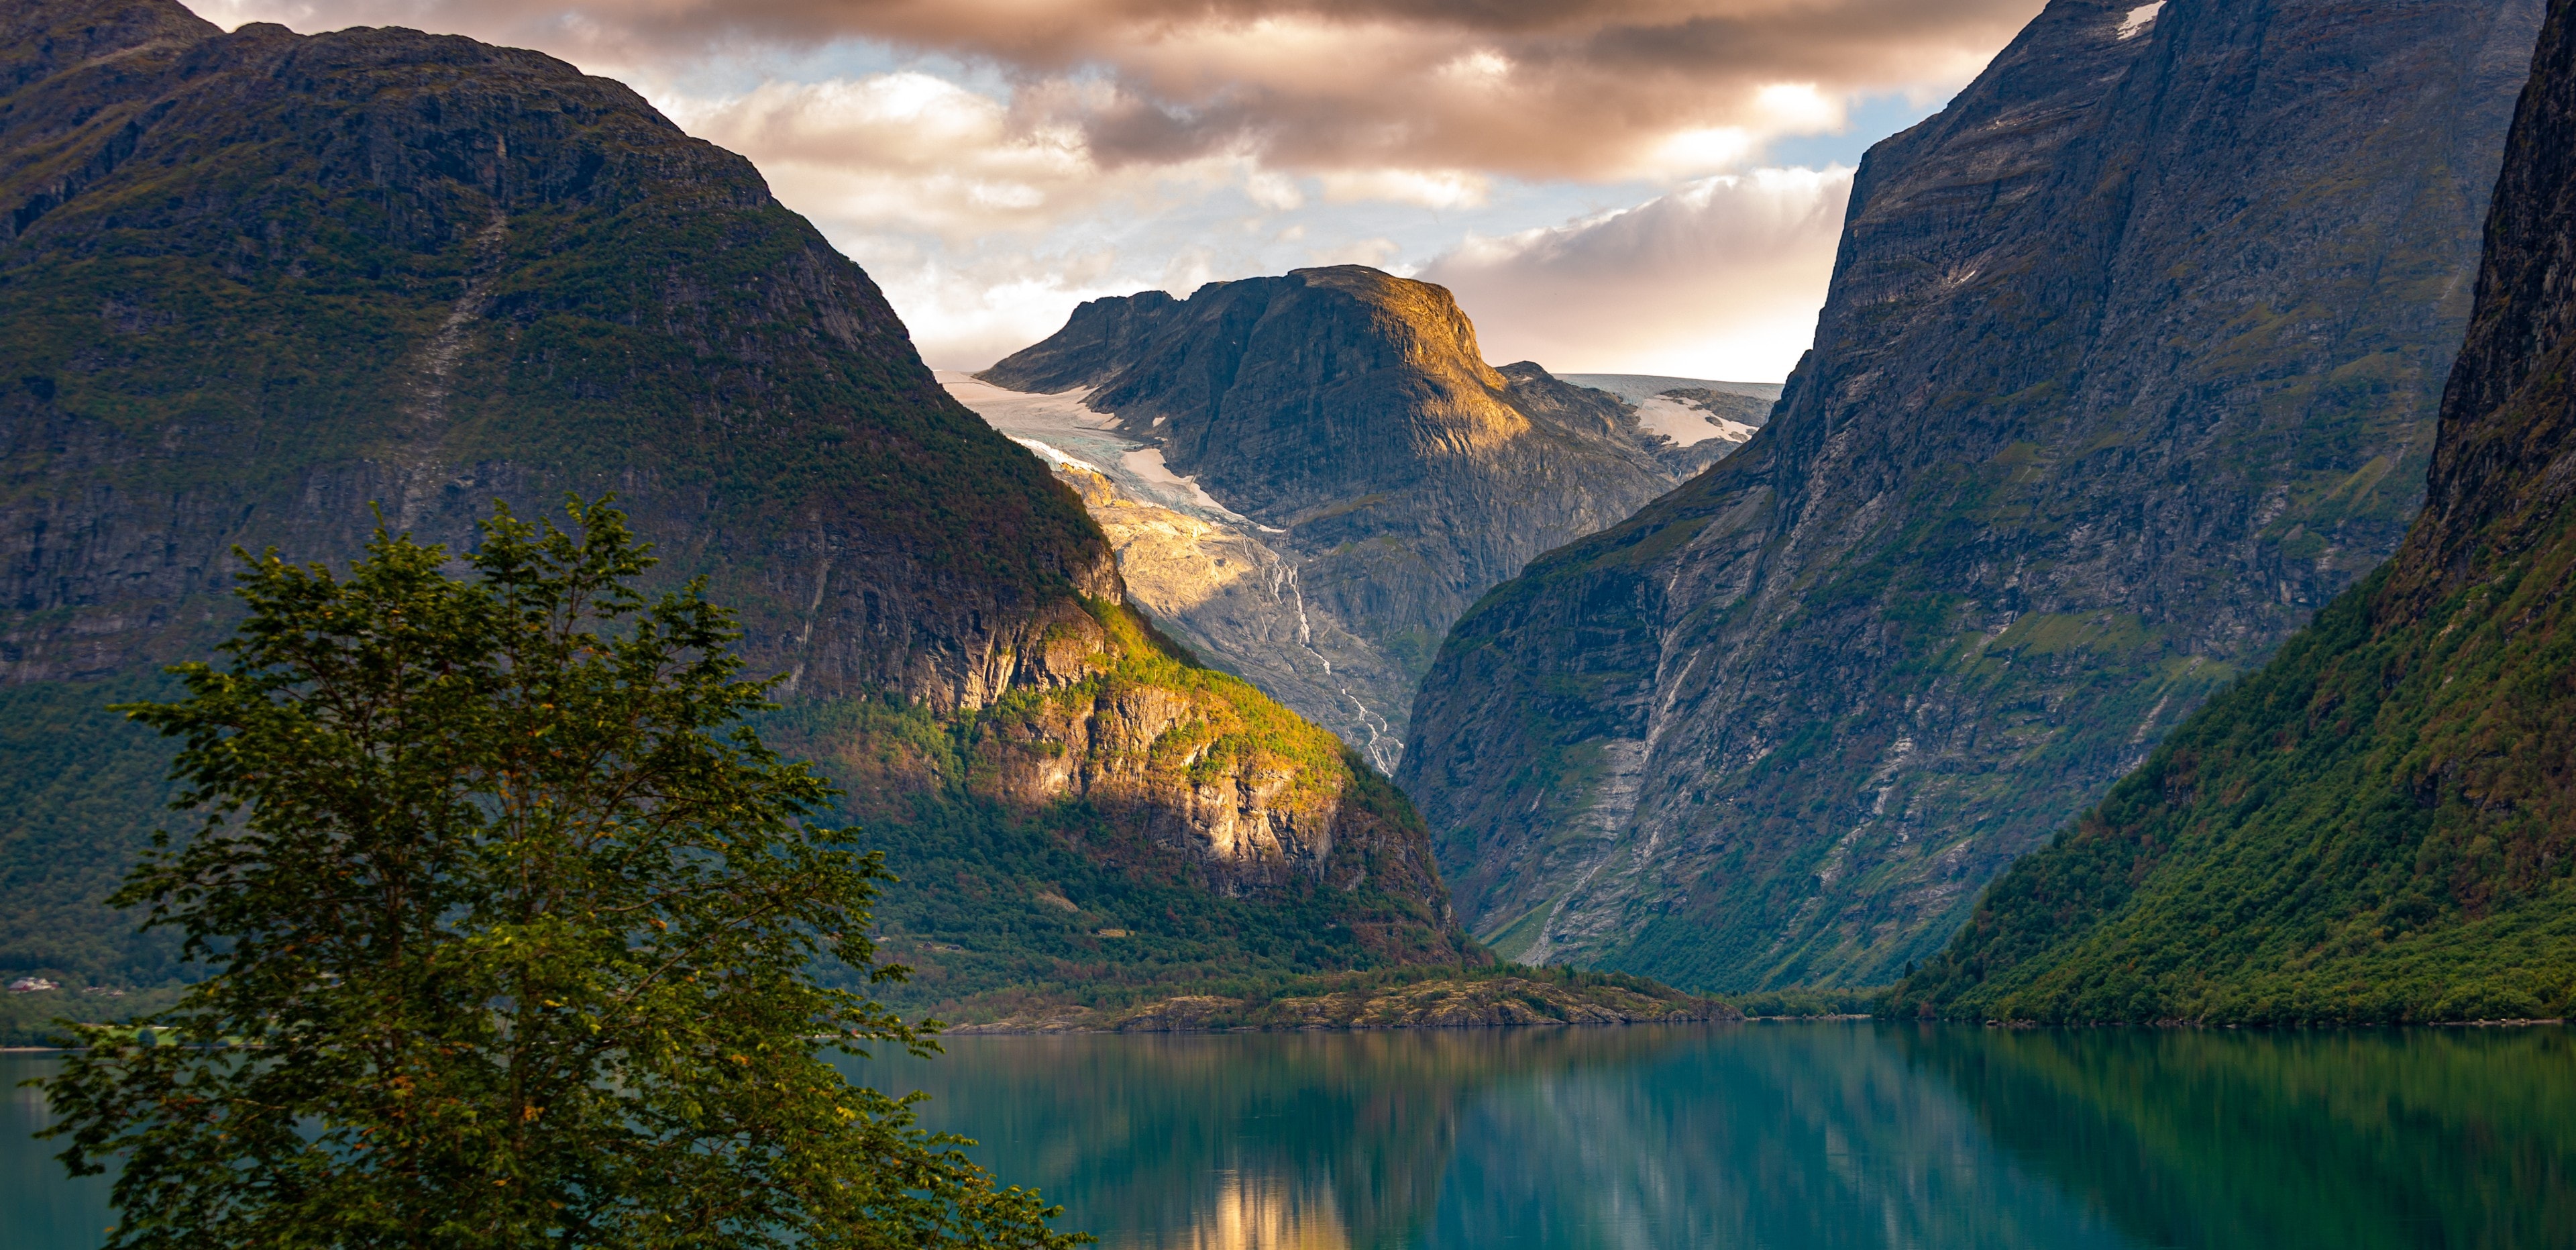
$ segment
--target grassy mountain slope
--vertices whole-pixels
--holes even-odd
[[[109,701],[175,697],[178,687],[154,674],[131,674],[108,680],[0,684],[0,827],[0,970],[9,978],[33,974],[79,986],[154,986],[174,977],[176,938],[135,934],[139,916],[108,911],[97,903],[119,884],[127,864],[176,793],[166,778],[173,752],[158,739],[105,712]]]
[[[2391,564],[2325,609],[2275,660],[2196,714],[2095,809],[1996,882],[1956,941],[1894,992],[1899,1008],[1931,1014],[2040,1020],[2395,1021],[2562,1016],[2576,1006],[2576,512],[2565,505],[2576,484],[2576,294],[2565,281],[2576,252],[2576,27],[2565,0],[2554,5],[2516,121],[2490,220],[2476,315],[2446,392],[2426,508]]]
[[[224,35],[170,4],[23,0],[6,11],[16,89],[0,105],[0,203],[8,204],[0,293],[15,377],[5,399],[8,515],[11,676],[75,676],[126,663],[170,631],[166,603],[222,590],[231,540],[338,549],[368,524],[367,501],[428,534],[461,539],[471,511],[494,495],[547,500],[560,488],[615,489],[664,536],[664,553],[758,615],[761,650],[786,659],[775,634],[800,628],[815,566],[836,554],[846,576],[866,565],[942,570],[966,608],[1016,607],[1104,583],[1096,535],[1072,498],[937,388],[872,282],[772,198],[746,161],[683,135],[626,89],[536,54],[389,28],[303,37],[260,23]],[[885,681],[954,632],[944,620],[905,620],[835,657],[841,614],[822,613],[802,655],[841,680]],[[136,13],[158,17],[154,38],[113,55],[24,55]]]

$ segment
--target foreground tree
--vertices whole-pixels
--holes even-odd
[[[181,665],[188,698],[122,710],[184,743],[175,768],[201,824],[182,840],[164,833],[114,901],[178,929],[206,974],[177,1006],[127,1030],[94,1029],[49,1088],[75,1174],[122,1154],[113,1247],[820,1247],[1063,1246],[1034,1194],[997,1188],[944,1138],[916,1129],[908,1103],[844,1081],[828,1056],[881,1042],[922,1050],[927,1040],[862,994],[820,984],[814,970],[835,960],[875,983],[893,976],[865,935],[883,858],[815,821],[834,795],[805,765],[781,762],[739,720],[764,707],[770,683],[741,680],[731,617],[690,588],[649,603],[630,584],[651,562],[614,509],[572,504],[572,533],[496,512],[459,580],[444,549],[380,531],[346,578],[264,557],[241,578],[249,615],[217,666]]]

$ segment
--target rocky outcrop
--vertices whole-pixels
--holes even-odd
[[[1613,523],[1738,445],[1719,424],[1659,433],[1639,421],[1639,405],[1607,392],[1571,385],[1526,362],[1495,369],[1483,362],[1471,324],[1445,289],[1353,265],[1207,285],[1183,303],[1159,292],[1087,302],[1059,333],[977,376],[1022,392],[1078,392],[1126,438],[1157,451],[1167,469],[1191,479],[1232,518],[1207,518],[1275,557],[1266,627],[1250,625],[1249,601],[1165,619],[1206,646],[1212,658],[1331,725],[1389,769],[1399,758],[1412,687],[1443,630],[1476,598],[1538,553]],[[1337,661],[1312,645],[1319,629],[1363,645],[1355,661]]]
[[[1890,981],[1952,933],[1985,882],[2094,800],[2175,724],[2396,547],[2430,449],[2436,383],[2465,323],[2479,222],[2539,13],[2533,0],[2451,0],[2394,7],[2337,0],[2173,0],[2161,6],[2056,0],[1943,113],[1875,147],[1863,162],[1818,337],[1770,423],[1742,451],[1612,530],[1546,556],[1456,624],[1420,694],[1402,781],[1435,825],[1462,913],[1502,946],[1714,988]]]
[[[1337,923],[1333,890],[1392,898],[1389,924],[1454,957],[1436,873],[1409,813],[1351,798],[1362,772],[1327,737],[1240,683],[1220,688],[1125,622],[1116,557],[1071,490],[946,393],[871,280],[773,197],[746,160],[685,135],[626,88],[538,54],[393,28],[305,36],[257,22],[226,34],[165,0],[21,0],[0,9],[0,338],[10,362],[0,428],[0,715],[84,713],[62,729],[87,745],[24,744],[102,777],[158,774],[128,758],[130,729],[60,687],[106,680],[129,696],[160,661],[202,655],[236,617],[229,593],[236,544],[329,563],[354,555],[376,522],[459,545],[497,497],[523,514],[557,515],[565,493],[613,494],[660,556],[664,584],[695,577],[743,618],[745,655],[801,716],[780,739],[830,762],[913,751],[819,708],[888,701],[973,744],[986,769],[929,797],[1078,812],[1202,862],[1205,888],[1268,897],[1292,874],[1325,891],[1300,917]],[[0,828],[1,911],[124,927],[90,904],[158,814],[148,786],[105,804],[68,786]],[[0,966],[58,967],[42,922],[0,927]],[[86,864],[80,889],[46,893],[18,866],[53,856]],[[868,780],[923,782],[922,769],[886,766]]]
[[[1034,667],[1058,679],[985,710],[959,783],[976,795],[1027,809],[1078,799],[1191,861],[1196,879],[1229,898],[1277,893],[1307,882],[1349,892],[1367,885],[1398,894],[1437,917],[1447,906],[1434,863],[1420,840],[1346,802],[1354,779],[1342,744],[1322,729],[1287,716],[1241,680],[1179,662],[1152,636],[1151,626],[1116,605],[1095,602],[1092,629],[1061,628],[1043,640]],[[1357,853],[1336,855],[1345,842]]]
[[[2576,283],[2576,6],[2557,0],[2537,50],[2495,193],[2475,314],[2445,390],[2425,507],[2390,565],[2329,606],[2268,665],[2208,704],[2091,811],[1993,885],[1950,947],[1896,989],[1898,1009],[1930,1015],[2050,1021],[2375,1022],[2560,1019],[2576,1010],[2576,507]]]

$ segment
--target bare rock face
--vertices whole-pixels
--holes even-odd
[[[1200,863],[1217,889],[1236,898],[1286,886],[1296,877],[1322,882],[1331,856],[1340,796],[1339,789],[1318,787],[1290,760],[1253,754],[1201,768],[1225,718],[1220,708],[1167,689],[1145,686],[1077,704],[1048,706],[1042,714],[1016,720],[986,740],[986,758],[993,767],[970,782],[979,792],[1031,807],[1074,796],[1135,819],[1158,841]]]
[[[1471,324],[1445,289],[1353,265],[1205,286],[1184,303],[1158,292],[1083,304],[1061,332],[977,375],[984,382],[1022,392],[1077,392],[1125,438],[1158,451],[1164,466],[1191,480],[1230,515],[1201,518],[1260,550],[1246,553],[1270,578],[1240,577],[1173,612],[1148,605],[1211,658],[1335,729],[1390,771],[1400,757],[1412,686],[1451,620],[1538,553],[1611,524],[1741,444],[1715,423],[1662,434],[1641,421],[1637,402],[1565,382],[1528,362],[1493,369],[1482,360]],[[1130,581],[1172,581],[1140,564],[1167,547],[1123,545]],[[1093,514],[1115,533],[1121,524],[1095,506]]]
[[[1207,888],[1250,897],[1294,875],[1329,892],[1295,920],[1327,923],[1355,879],[1397,900],[1390,924],[1438,947],[1454,932],[1428,851],[1401,800],[1351,802],[1361,770],[1325,735],[1239,682],[1225,687],[1117,622],[1126,594],[1112,551],[1072,490],[945,392],[870,279],[773,198],[748,161],[685,135],[626,88],[535,53],[391,28],[305,36],[258,22],[226,34],[165,0],[18,0],[0,15],[0,490],[0,713],[73,707],[78,749],[13,737],[0,770],[13,821],[0,835],[0,968],[68,966],[45,916],[129,928],[93,905],[158,814],[149,787],[104,800],[78,784],[37,793],[37,751],[96,776],[158,776],[89,682],[131,696],[162,661],[202,656],[237,616],[229,591],[235,544],[336,564],[357,554],[375,522],[460,546],[497,498],[524,515],[558,516],[565,493],[613,494],[663,560],[656,578],[706,577],[710,597],[740,611],[752,670],[777,674],[798,722],[784,739],[882,790],[929,778],[930,738],[967,739],[988,771],[938,779],[939,812],[1080,808],[1067,826],[1143,835],[1211,865]],[[859,702],[912,708],[916,738],[878,743],[872,721],[818,711]],[[952,874],[925,888],[983,889]]]
[[[1979,887],[2094,800],[2183,717],[2393,550],[2420,496],[2440,379],[2467,316],[2481,217],[2539,20],[2536,0],[2053,2],[1947,110],[1874,148],[1861,169],[1818,339],[1770,423],[1740,452],[1616,528],[1543,557],[1457,622],[1419,696],[1402,781],[1434,824],[1463,913],[1500,947],[1716,988],[1889,981],[1957,929]]]
[[[1574,403],[1531,365],[1516,379],[1484,365],[1470,324],[1444,289],[1353,265],[1214,285],[1158,316],[1130,316],[1125,355],[1088,377],[1090,408],[1115,415],[1125,432],[1159,447],[1172,471],[1194,477],[1224,505],[1276,530],[1304,557],[1306,595],[1367,635],[1436,637],[1484,588],[1511,576],[1533,555],[1620,520],[1672,484],[1616,401],[1596,392],[1590,404]],[[982,376],[1004,386],[1056,380],[1022,376],[1016,355]]]

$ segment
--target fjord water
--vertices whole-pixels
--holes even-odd
[[[1110,1250],[1257,1250],[1356,1247],[2576,1247],[2576,1041],[2564,1028],[2307,1032],[2026,1031],[1875,1024],[1741,1026],[1480,1030],[1419,1033],[959,1038],[942,1058],[850,1061],[872,1084],[929,1091],[925,1121],[981,1137],[972,1153],[1009,1181],[1039,1186]],[[109,1218],[101,1182],[67,1182],[29,1133],[44,1113],[32,1090],[12,1089],[0,1130],[0,1249],[87,1250]],[[12,1085],[57,1061],[12,1055],[0,1063]]]

